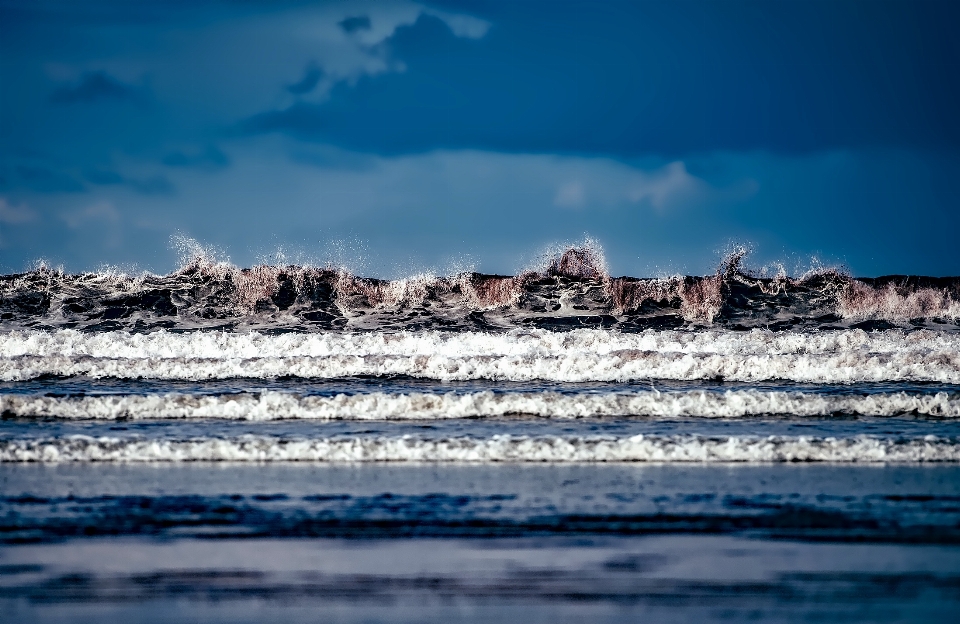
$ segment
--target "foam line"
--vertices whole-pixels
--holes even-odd
[[[166,462],[211,461],[251,462],[296,461],[353,463],[358,462],[664,462],[842,462],[875,463],[960,462],[960,443],[952,439],[933,436],[911,439],[896,439],[861,436],[849,438],[722,436],[638,436],[626,437],[546,436],[534,437],[502,435],[481,438],[349,437],[300,439],[247,435],[233,438],[200,438],[185,440],[168,440],[78,436],[41,439],[7,440],[0,442],[0,462]]]
[[[960,352],[811,355],[747,355],[743,356],[625,351],[603,355],[582,353],[540,357],[499,356],[378,356],[272,357],[245,359],[205,359],[159,358],[114,359],[58,356],[40,357],[24,356],[0,360],[0,381],[23,381],[45,376],[87,376],[95,378],[182,380],[209,380],[231,378],[274,378],[286,376],[325,379],[365,375],[376,376],[403,375],[449,381],[479,379],[511,381],[545,380],[563,382],[625,382],[648,379],[691,380],[717,379],[747,382],[785,380],[808,383],[844,383],[898,381],[960,383]]]
[[[843,353],[870,354],[960,352],[960,334],[924,330],[909,332],[898,330],[867,332],[860,329],[812,332],[755,330],[746,331],[708,330],[694,332],[673,330],[630,333],[592,329],[580,329],[563,333],[536,329],[500,333],[427,331],[290,333],[273,335],[255,332],[235,333],[212,331],[177,333],[160,330],[148,333],[117,331],[89,333],[72,330],[38,331],[15,331],[0,334],[0,357],[33,356],[81,356],[136,359],[165,358],[242,359],[262,357],[323,357],[343,355],[372,356],[485,356],[489,355],[535,357],[586,353],[602,355],[628,351],[667,353],[736,355],[832,354]]]
[[[336,420],[428,420],[526,415],[561,419],[613,416],[656,417],[739,418],[764,415],[819,417],[841,414],[864,416],[890,416],[913,414],[941,418],[960,418],[960,396],[941,392],[935,394],[885,393],[862,395],[831,395],[801,392],[763,391],[749,389],[722,392],[696,391],[677,392],[597,393],[522,392],[500,393],[489,391],[466,393],[374,393],[328,396],[307,396],[275,391],[218,395],[187,394],[111,395],[76,397],[54,397],[23,395],[0,395],[0,413],[7,417],[110,420],[123,419],[217,419],[251,421],[269,421],[293,419]]]
[[[909,332],[893,331],[869,333],[859,330],[813,333],[764,331],[652,332],[631,335],[592,329],[559,334],[540,330],[496,334],[473,332],[332,333],[304,335],[231,334],[215,332],[180,334],[157,332],[143,335],[120,332],[85,334],[70,330],[54,332],[14,332],[0,336],[0,381],[23,381],[45,375],[194,380],[279,377],[332,378],[362,375],[405,375],[442,380],[472,380],[628,381],[646,379],[761,381],[777,379],[815,383],[845,383],[895,381],[926,381],[960,384],[960,336],[926,331]]]

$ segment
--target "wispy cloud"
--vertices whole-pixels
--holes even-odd
[[[633,203],[649,202],[654,208],[661,211],[667,208],[671,202],[680,200],[706,188],[706,183],[702,180],[691,175],[682,161],[676,161],[655,172],[649,173],[639,172],[635,175],[635,179],[629,183],[626,193],[627,199]]]
[[[14,169],[16,176],[10,182],[17,186],[39,192],[60,193],[65,192],[69,193],[85,191],[85,187],[69,173],[43,164],[18,164]]]
[[[562,208],[580,208],[636,204],[649,206],[659,212],[669,209],[672,205],[695,199],[698,194],[705,194],[711,191],[710,187],[705,181],[690,174],[682,161],[675,161],[664,166],[646,169],[627,165],[606,159],[566,159],[556,161],[558,172],[571,171],[572,178],[559,182],[553,200],[553,205]]]
[[[133,190],[145,195],[171,195],[175,193],[175,188],[172,182],[165,176],[161,175],[157,175],[141,179],[134,179],[128,180],[128,183]]]
[[[139,100],[143,98],[143,93],[141,89],[125,84],[103,71],[85,72],[75,84],[61,86],[51,93],[50,100],[55,103],[62,104],[69,104],[102,101],[125,101]]]
[[[82,237],[87,243],[110,249],[117,249],[123,245],[122,218],[120,212],[111,201],[101,200],[82,209],[64,212],[60,216],[69,229],[75,231],[75,236]],[[92,239],[99,239],[95,244]]]
[[[480,39],[484,37],[491,27],[491,23],[485,20],[468,15],[455,13],[433,9],[424,10],[425,14],[437,17],[446,23],[457,37],[472,39]]]
[[[89,169],[82,174],[88,182],[98,185],[112,185],[123,184],[126,180],[122,175],[115,171],[107,169]]]
[[[172,182],[164,175],[156,175],[144,177],[134,177],[126,176],[111,169],[91,169],[84,172],[84,178],[92,184],[100,186],[124,186],[144,195],[169,195],[175,193],[175,188]]]
[[[311,64],[306,69],[301,79],[297,82],[286,87],[287,91],[295,95],[304,95],[315,89],[323,75],[323,71],[315,65]]]
[[[37,218],[37,214],[25,204],[13,205],[5,198],[0,198],[0,223],[14,225],[26,223],[32,221]]]
[[[341,28],[347,33],[353,33],[360,30],[370,30],[371,26],[371,19],[366,15],[362,15],[358,16],[353,16],[345,18],[338,23]]]
[[[78,210],[66,212],[61,215],[67,226],[73,229],[77,229],[92,222],[98,222],[112,224],[117,224],[120,220],[120,213],[110,201],[101,201],[91,205],[86,208]]]
[[[6,247],[6,242],[4,238],[4,226],[15,226],[25,224],[36,219],[38,214],[24,204],[14,206],[5,198],[0,197],[0,248]]]
[[[197,150],[175,150],[167,154],[162,160],[163,164],[171,167],[192,168],[219,169],[227,166],[231,163],[229,157],[220,149],[214,145],[209,145],[204,148]]]
[[[554,205],[567,208],[578,208],[584,206],[585,196],[585,191],[583,183],[578,180],[573,180],[562,184],[557,190],[554,200]]]

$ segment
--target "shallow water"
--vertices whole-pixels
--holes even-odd
[[[956,465],[852,466],[828,464],[702,465],[627,464],[583,465],[289,464],[79,464],[11,464],[4,469],[0,510],[6,544],[0,551],[0,605],[16,621],[101,621],[110,617],[148,621],[315,621],[319,609],[331,621],[539,621],[581,618],[609,622],[633,621],[640,616],[678,622],[693,616],[708,621],[835,619],[886,622],[950,621],[960,602],[960,469]]]

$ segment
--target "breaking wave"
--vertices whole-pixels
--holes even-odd
[[[414,332],[329,332],[317,334],[288,334],[209,332],[179,333],[161,330],[145,334],[122,331],[91,333],[73,330],[49,331],[16,331],[0,335],[0,354],[4,357],[31,356],[51,356],[138,359],[156,358],[245,359],[286,357],[385,356],[444,356],[451,357],[514,356],[530,358],[566,355],[610,355],[630,351],[687,354],[748,355],[820,355],[851,353],[866,357],[873,354],[935,354],[960,351],[960,334],[926,331],[908,332],[897,330],[867,332],[859,329],[827,332],[779,332],[757,329],[740,332],[713,330],[694,332],[666,330],[627,334],[582,328],[564,333],[533,329],[501,333],[424,331]]]
[[[842,383],[896,381],[960,383],[960,333],[844,330],[829,332],[720,331],[650,331],[633,334],[588,329],[562,333],[541,330],[513,331],[505,333],[432,331],[299,334],[228,333],[224,332],[173,333],[160,331],[144,334],[121,332],[87,333],[63,329],[55,332],[28,331],[0,334],[0,381],[22,381],[50,375],[129,379],[206,380],[229,378],[327,378],[401,375],[442,380],[634,381],[648,379],[694,380],[713,379],[750,382],[776,380],[816,383]]]
[[[494,417],[518,415],[563,419],[615,416],[658,417],[738,418],[767,415],[798,417],[821,417],[839,414],[861,416],[893,416],[909,414],[940,418],[960,418],[960,396],[944,392],[932,394],[915,394],[903,392],[862,395],[837,395],[748,389],[722,392],[709,391],[563,394],[559,392],[519,392],[501,393],[490,391],[467,393],[373,393],[327,396],[307,396],[275,391],[219,395],[171,394],[67,397],[0,395],[0,413],[6,418],[43,418],[104,420],[179,419],[216,419],[258,421],[301,419],[324,420],[427,420]]]
[[[244,435],[232,438],[205,438],[178,440],[75,436],[56,438],[0,441],[0,462],[169,462],[202,461],[260,462],[279,461],[344,462],[636,462],[843,462],[876,463],[960,462],[960,442],[954,439],[932,436],[916,439],[871,437],[835,438],[768,436],[661,436],[639,435],[626,438],[587,436],[544,436],[538,437],[498,435],[487,438],[354,437],[291,439],[269,436]]]
[[[519,327],[538,327],[556,330],[595,326],[633,331],[650,328],[761,327],[776,329],[861,327],[879,329],[897,326],[956,330],[960,321],[960,278],[905,276],[854,279],[837,270],[818,270],[795,279],[784,274],[765,278],[742,268],[743,248],[731,253],[713,275],[658,278],[611,277],[597,245],[569,248],[543,260],[540,266],[513,276],[466,273],[444,277],[424,275],[391,281],[359,277],[343,269],[299,266],[258,266],[242,269],[198,253],[173,274],[129,276],[115,273],[67,274],[44,266],[26,273],[0,276],[0,330],[22,328],[150,331],[160,328],[288,331],[433,329],[454,330],[501,330]]]
[[[950,387],[907,388],[898,382],[960,385],[960,279],[906,276],[855,279],[838,270],[818,270],[799,277],[755,273],[743,268],[744,249],[734,250],[712,275],[656,278],[612,277],[597,244],[562,249],[514,276],[468,273],[443,277],[424,275],[391,281],[360,277],[342,268],[263,265],[242,269],[197,252],[170,275],[68,274],[42,266],[26,273],[0,276],[0,383],[0,419],[60,419],[56,422],[8,422],[0,441],[0,462],[130,461],[721,462],[959,462],[960,441],[948,435],[918,436],[908,432],[949,433],[960,414],[960,396]],[[317,420],[425,421],[460,418],[495,418],[513,415],[558,419],[605,417],[732,419],[767,415],[824,421],[835,415],[874,417],[917,415],[928,419],[905,428],[886,420],[881,428],[819,426],[818,436],[680,435],[673,421],[651,435],[573,435],[605,427],[555,425],[564,435],[528,435],[530,421],[505,419],[482,424],[499,435],[445,437],[437,433],[444,425],[464,432],[472,423],[362,425],[362,434],[314,435],[311,424],[251,428],[308,432],[307,437],[233,434],[252,429],[234,421]],[[199,434],[191,439],[155,433],[161,423],[135,426],[154,434],[39,437],[59,428],[87,433],[121,430],[115,420],[210,419],[210,423],[162,423]],[[466,392],[410,378],[439,381],[488,380],[495,382],[601,382],[600,391],[473,384]],[[363,388],[355,394],[313,395],[303,379],[335,379],[326,386]],[[127,392],[141,385],[92,379],[155,380],[156,394]],[[651,380],[707,381],[660,393]],[[755,383],[765,387],[706,391],[717,381]],[[39,395],[63,378],[77,395]],[[845,385],[843,390],[804,387],[802,391],[781,382]],[[722,425],[723,432],[760,430],[756,422]],[[263,384],[207,381],[282,378],[282,382]],[[224,393],[212,387],[245,390],[264,384],[271,390]],[[127,394],[98,394],[95,389],[113,384]],[[884,384],[876,393],[856,389],[858,383]],[[699,420],[692,434],[710,430]],[[849,431],[884,433],[851,437]]]

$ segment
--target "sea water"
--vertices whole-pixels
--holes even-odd
[[[960,606],[960,282],[941,278],[853,279],[835,272],[760,279],[730,261],[714,276],[647,280],[608,277],[589,250],[570,250],[538,270],[515,276],[465,275],[393,281],[362,279],[330,268],[264,267],[243,270],[198,259],[167,276],[69,275],[46,269],[0,277],[0,611],[5,621],[491,621],[771,620],[950,621]]]

